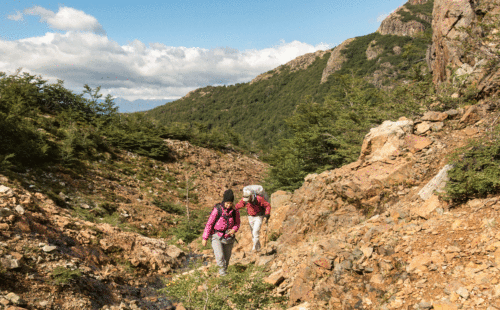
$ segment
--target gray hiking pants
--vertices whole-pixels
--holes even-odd
[[[221,238],[217,234],[213,234],[212,239],[212,247],[214,251],[216,262],[219,267],[219,274],[223,275],[227,275],[227,270],[229,263],[234,242],[234,238],[228,243],[222,243]]]

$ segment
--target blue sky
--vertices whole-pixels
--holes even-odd
[[[191,90],[208,85],[232,84],[250,81],[254,77],[306,53],[332,48],[349,38],[375,32],[383,18],[406,1],[391,0],[385,1],[366,0],[334,1],[275,0],[271,1],[201,1],[195,0],[173,1],[67,1],[63,2],[43,1],[14,1],[0,0],[0,71],[10,73],[20,67],[33,74],[39,74],[50,80],[63,79],[69,88],[80,90],[85,82],[92,86],[102,85],[104,92],[131,100],[140,99],[167,99],[179,98]]]

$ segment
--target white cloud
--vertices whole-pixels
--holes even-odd
[[[141,99],[178,98],[183,96],[191,90],[209,85],[235,84],[249,81],[258,75],[287,62],[303,54],[331,48],[331,46],[323,43],[315,46],[297,41],[287,43],[283,41],[278,45],[266,49],[241,51],[231,48],[206,49],[195,47],[174,47],[159,43],[145,45],[142,41],[135,40],[125,45],[120,45],[106,36],[95,32],[68,31],[64,33],[47,33],[43,36],[11,41],[0,39],[0,71],[11,73],[20,67],[31,73],[38,74],[50,81],[61,79],[65,81],[67,87],[80,90],[85,83],[95,87],[101,85],[103,92],[130,100]],[[81,30],[89,25],[99,25],[93,16],[82,20],[78,26],[70,27],[67,19],[69,15],[89,16],[82,12],[69,8],[61,8],[57,14],[41,7],[33,7],[31,12],[58,29]]]
[[[60,7],[57,13],[39,6],[34,6],[34,7],[26,9],[22,12],[26,15],[30,15],[39,16],[41,22],[44,22],[54,29],[66,31],[88,31],[100,34],[105,34],[105,31],[96,18],[81,11],[68,7]],[[16,18],[22,19],[23,17],[22,13],[17,12]]]
[[[19,11],[15,11],[17,12],[14,14],[9,15],[6,17],[10,20],[17,21],[21,21],[25,18],[23,18],[23,13]]]

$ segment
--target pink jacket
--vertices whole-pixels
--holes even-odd
[[[247,202],[246,204],[243,200],[241,200],[236,204],[235,209],[238,210],[246,206],[247,208],[248,215],[253,216],[257,215],[260,213],[265,211],[266,215],[270,214],[271,210],[271,205],[261,196],[256,195],[256,200],[258,200],[254,203]]]
[[[216,208],[214,207],[210,215],[205,227],[203,235],[203,240],[208,240],[210,236],[214,234],[216,230],[220,231],[224,231],[232,229],[237,232],[240,226],[240,215],[239,211],[234,209],[228,210],[221,206],[222,214],[218,221],[214,224],[218,213]],[[217,232],[217,236],[226,238],[230,236],[221,232]],[[235,223],[233,220],[233,212],[235,212]],[[228,219],[227,223],[225,218],[224,219],[224,214]]]

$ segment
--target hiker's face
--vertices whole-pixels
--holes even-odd
[[[224,205],[226,209],[230,209],[234,207],[234,206],[233,202],[224,202]]]

